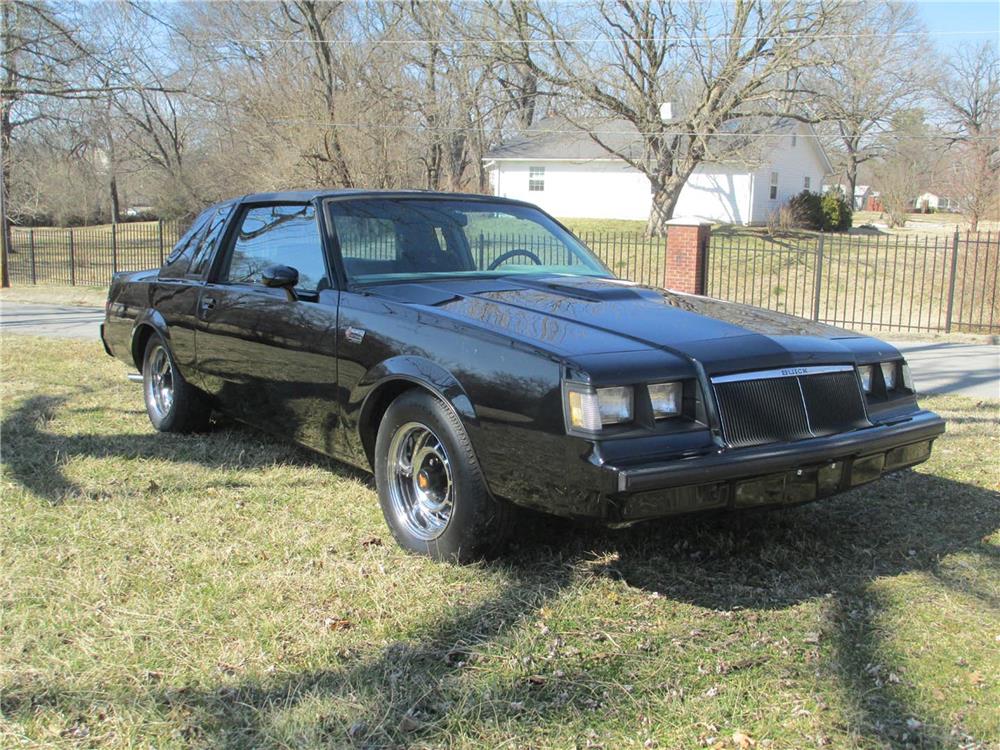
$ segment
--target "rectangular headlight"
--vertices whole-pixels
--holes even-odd
[[[873,385],[874,365],[858,366],[858,372],[861,380],[862,388],[865,393],[871,393]]]
[[[682,394],[682,384],[678,382],[669,382],[648,385],[648,390],[652,406],[653,415],[655,419],[667,418],[679,415],[681,410]]]
[[[897,366],[896,362],[882,362],[880,366],[882,373],[886,391],[890,391],[894,390],[897,384]]]
[[[597,393],[600,415],[602,424],[616,424],[631,421],[633,413],[633,389],[629,387],[610,387],[597,389]]]
[[[908,364],[904,362],[902,366],[902,381],[905,388],[910,391],[914,391],[915,390],[911,371]]]
[[[566,392],[569,426],[574,429],[592,432],[600,431],[604,425],[619,424],[633,420],[634,406],[633,388],[627,386],[591,389],[584,385],[567,384]]]

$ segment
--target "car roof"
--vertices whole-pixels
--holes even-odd
[[[320,198],[352,197],[365,198],[387,198],[406,197],[445,198],[486,201],[522,205],[533,205],[522,201],[483,194],[410,189],[406,190],[383,190],[356,188],[319,188],[262,193],[249,193],[235,200],[243,203],[266,202],[307,202]]]

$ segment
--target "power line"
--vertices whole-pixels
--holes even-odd
[[[442,45],[458,43],[481,44],[500,43],[536,45],[561,43],[568,44],[611,44],[624,41],[632,43],[701,42],[739,40],[751,41],[781,39],[847,39],[934,36],[961,36],[996,35],[996,31],[978,29],[965,31],[944,30],[932,31],[903,31],[888,33],[840,33],[818,34],[799,33],[760,35],[707,35],[632,37],[560,38],[554,37],[535,39],[458,38],[452,39],[323,39],[287,38],[254,38],[246,39],[228,38],[223,41],[239,44],[268,44],[397,45],[417,44]]]
[[[673,130],[659,131],[584,129],[532,129],[526,131],[529,136],[545,134],[569,134],[583,137],[596,136],[626,136],[635,138],[647,135],[672,136],[692,136],[709,138],[726,137],[741,139],[754,138],[780,138],[789,137],[837,140],[838,136],[795,132],[744,132],[722,131],[710,132]],[[368,130],[398,130],[424,132],[479,132],[478,128],[467,126],[430,126],[420,125],[344,122],[331,122],[302,118],[254,118],[258,122],[274,125],[313,125],[317,127]],[[991,141],[998,139],[994,136],[975,136],[963,137],[947,134],[914,134],[901,131],[885,130],[871,133],[871,136],[892,136],[902,140],[932,140]]]

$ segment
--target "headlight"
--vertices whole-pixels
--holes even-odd
[[[858,366],[858,372],[861,380],[862,388],[865,393],[871,393],[872,391],[874,369],[875,365]]]
[[[631,421],[633,413],[633,391],[631,387],[612,387],[596,389],[601,420],[601,424],[616,424]]]
[[[902,368],[902,381],[905,388],[910,391],[914,391],[915,390],[911,371],[908,364],[903,363]]]
[[[884,362],[880,364],[886,391],[891,391],[895,389],[897,382],[897,367],[896,362]]]
[[[649,385],[648,390],[651,402],[654,419],[661,419],[679,415],[681,410],[682,390],[682,384],[678,382],[670,382]]]
[[[567,400],[570,428],[592,432],[599,431],[603,425],[617,424],[631,421],[633,417],[633,391],[631,387],[612,387],[593,390],[581,385],[567,384]]]

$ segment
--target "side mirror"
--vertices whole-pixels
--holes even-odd
[[[264,286],[271,288],[279,288],[284,289],[290,302],[298,299],[293,288],[298,284],[299,278],[299,273],[295,268],[279,264],[272,264],[263,269],[261,277],[261,281]]]

